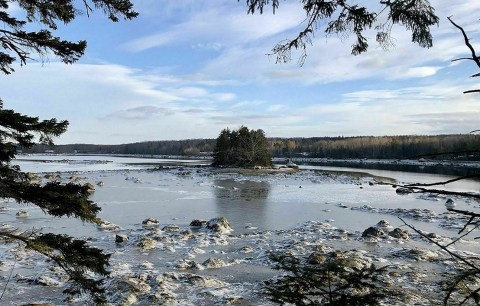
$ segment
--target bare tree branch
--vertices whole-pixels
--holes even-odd
[[[472,55],[472,58],[469,58],[474,61],[476,61],[475,62],[480,69],[480,60],[478,56],[477,57],[476,52],[474,48],[470,43],[469,39],[466,33],[463,28],[455,23],[451,18],[451,16],[447,17],[447,18],[453,26],[460,30],[464,38],[465,45],[468,47]]]
[[[433,186],[444,185],[454,182],[466,179],[476,178],[480,178],[480,173],[475,174],[469,175],[468,175],[445,181],[432,183],[416,183],[404,185],[403,187],[407,187],[425,186],[425,187],[429,186]]]

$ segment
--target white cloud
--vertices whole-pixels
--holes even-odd
[[[411,43],[411,35],[401,27],[395,27],[396,46],[386,52],[372,45],[368,53],[355,57],[350,54],[351,36],[343,41],[334,36],[326,38],[318,31],[304,67],[299,67],[295,62],[275,66],[275,59],[265,55],[276,43],[297,34],[304,15],[300,2],[281,2],[278,14],[247,15],[245,5],[231,0],[196,0],[176,1],[136,0],[137,8],[142,14],[134,24],[134,32],[126,25],[118,39],[128,41],[119,49],[89,51],[88,57],[102,58],[108,63],[64,65],[59,63],[31,64],[2,79],[1,95],[7,107],[43,118],[57,117],[70,120],[72,126],[60,143],[81,142],[116,143],[146,140],[215,137],[224,126],[237,127],[245,123],[252,128],[262,128],[271,136],[371,135],[468,131],[475,128],[478,104],[473,96],[462,96],[461,91],[478,87],[469,76],[469,63],[450,63],[451,59],[468,54],[461,36],[444,18],[450,14],[474,36],[478,35],[478,22],[471,12],[480,9],[480,1],[467,0],[459,4],[437,0],[431,2],[442,17],[440,28],[433,27],[435,41],[433,49],[423,49]],[[97,40],[107,39],[99,30]],[[120,64],[108,64],[115,60]]]
[[[198,46],[214,46],[221,41],[221,45],[231,46],[250,42],[266,38],[282,32],[296,26],[304,18],[303,11],[299,5],[287,3],[283,5],[283,9],[279,11],[276,15],[267,14],[261,15],[247,15],[244,8],[231,1],[223,1],[208,5],[211,2],[202,1],[203,8],[191,14],[188,19],[172,26],[170,28],[129,41],[123,45],[124,49],[134,52],[138,52],[157,47],[163,46],[169,44],[176,44],[188,42]],[[157,9],[161,11],[162,4],[159,3]]]
[[[78,64],[71,66],[58,63],[51,63],[44,66],[37,64],[30,64],[26,67],[17,69],[16,73],[2,79],[2,97],[6,108],[13,108],[17,111],[28,114],[38,116],[44,119],[55,117],[69,120],[71,124],[68,132],[59,139],[59,143],[81,142],[86,143],[109,143],[132,142],[142,139],[165,139],[188,138],[185,129],[195,130],[198,137],[204,137],[209,128],[216,130],[206,123],[206,118],[218,112],[218,106],[236,98],[235,94],[217,89],[211,86],[206,87],[187,80],[182,81],[163,76],[157,77],[141,70],[117,65],[90,65]],[[209,101],[201,105],[204,113],[191,111],[199,101]],[[200,130],[198,126],[206,126]]]

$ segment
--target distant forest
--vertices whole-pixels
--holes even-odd
[[[403,158],[435,153],[456,152],[447,157],[443,155],[438,157],[443,159],[448,158],[461,159],[480,160],[480,135],[464,134],[456,135],[414,136],[385,136],[377,137],[371,136],[349,137],[324,137],[302,138],[268,138],[270,153],[275,157],[297,157],[302,156],[320,158],[336,158],[340,159],[351,158],[371,158],[380,159]],[[215,139],[189,139],[191,140],[168,141],[153,141],[116,145],[105,145],[79,144],[48,146],[44,145],[38,145],[28,149],[23,149],[23,153],[38,153],[53,152],[59,154],[120,154],[153,155],[200,156],[207,156],[211,155],[215,146]]]

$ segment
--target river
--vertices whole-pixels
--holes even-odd
[[[217,296],[213,293],[219,288],[209,288],[211,298],[203,298],[199,292],[189,288],[178,289],[175,294],[180,304],[220,303],[225,296],[242,297],[238,300],[250,301],[263,280],[275,274],[268,266],[265,253],[285,245],[290,240],[307,241],[319,239],[337,248],[346,249],[353,247],[364,249],[381,258],[387,258],[392,243],[417,248],[436,249],[418,238],[404,242],[381,241],[387,243],[381,251],[359,238],[364,230],[384,219],[394,228],[404,226],[399,217],[403,217],[412,225],[426,232],[433,232],[443,237],[455,237],[463,221],[446,217],[445,197],[420,194],[398,195],[393,187],[379,182],[394,183],[435,182],[453,179],[452,175],[359,168],[304,165],[295,173],[280,172],[273,174],[243,175],[233,172],[217,172],[207,166],[204,160],[175,160],[134,158],[107,156],[62,156],[33,155],[19,157],[15,162],[23,171],[36,173],[41,177],[48,172],[58,174],[66,181],[73,176],[80,178],[82,182],[90,182],[97,187],[91,198],[102,207],[101,218],[119,226],[115,231],[106,230],[74,219],[52,218],[34,206],[19,206],[11,202],[4,202],[0,222],[25,230],[39,228],[46,232],[64,233],[89,240],[112,253],[113,272],[121,276],[142,270],[140,263],[147,262],[152,264],[156,274],[179,270],[177,263],[192,259],[200,263],[214,255],[228,264],[221,270],[202,269],[195,272],[206,277],[215,277],[227,284]],[[139,250],[136,244],[140,236],[146,233],[141,223],[148,218],[158,219],[160,227],[173,224],[181,229],[188,229],[191,221],[195,219],[209,220],[217,217],[226,217],[233,230],[227,237],[188,239],[183,241],[164,229],[164,235],[172,239],[151,250]],[[9,305],[24,302],[32,302],[29,297],[59,305],[60,294],[56,288],[17,284],[8,286],[4,300]],[[464,180],[446,186],[450,190],[479,193],[480,183],[475,180]],[[15,266],[15,272],[36,278],[43,271],[20,260]],[[13,264],[11,254],[5,251],[2,256],[3,267],[0,281],[5,282]],[[478,202],[454,197],[458,209],[474,210],[479,208]],[[133,238],[128,246],[120,246],[114,242],[117,233],[123,233]],[[345,238],[329,238],[327,234],[338,229],[351,234]],[[28,212],[28,218],[16,218],[15,213],[22,208]],[[465,248],[475,251],[479,246],[471,240]],[[144,297],[138,296],[137,305],[148,305]],[[247,246],[254,250],[243,254],[237,250]],[[13,293],[19,288],[26,294],[21,298]],[[255,303],[262,305],[269,302],[263,297]],[[311,231],[312,224],[326,230]],[[39,299],[38,291],[44,295]],[[121,299],[116,295],[113,300]]]

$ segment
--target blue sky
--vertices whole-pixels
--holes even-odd
[[[424,49],[411,43],[410,34],[401,27],[394,28],[395,46],[387,52],[376,46],[372,39],[370,51],[359,56],[350,55],[351,37],[325,37],[319,30],[310,49],[305,64],[301,67],[294,61],[288,64],[275,64],[275,59],[265,56],[277,42],[293,36],[301,29],[304,13],[298,1],[284,1],[274,16],[270,11],[262,15],[247,15],[245,2],[233,0],[135,0],[135,8],[141,15],[135,20],[112,23],[98,11],[88,18],[83,15],[67,26],[61,26],[57,34],[69,40],[88,40],[88,48],[84,57],[74,65],[61,64],[53,55],[44,63],[32,62],[23,67],[17,67],[14,74],[2,77],[1,94],[5,107],[45,119],[54,117],[70,121],[70,129],[55,142],[60,144],[73,143],[115,144],[153,140],[215,138],[224,127],[237,128],[242,125],[264,130],[269,137],[299,137],[466,133],[479,128],[480,95],[463,95],[462,91],[480,87],[469,76],[479,71],[471,62],[450,62],[454,58],[469,55],[460,34],[445,18],[450,16],[467,30],[474,44],[478,43],[479,33],[478,15],[473,13],[480,11],[480,1],[431,1],[441,19],[440,26],[433,28],[434,48]],[[22,13],[13,6],[10,11],[15,14]]]

